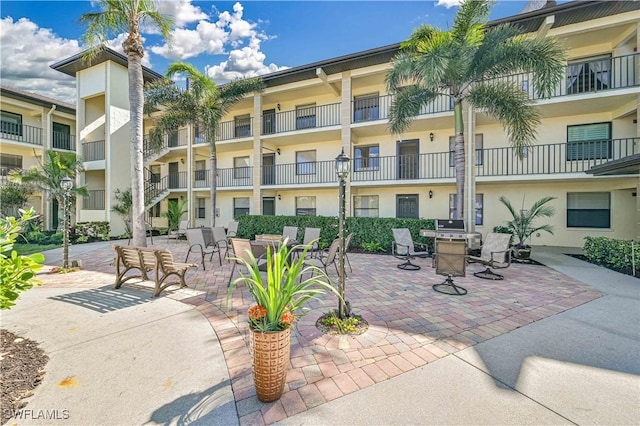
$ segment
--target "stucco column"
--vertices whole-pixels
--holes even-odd
[[[341,88],[341,148],[344,149],[345,154],[351,158],[351,172],[346,182],[345,195],[345,209],[347,217],[351,216],[351,177],[353,173],[353,160],[351,130],[351,111],[352,85],[351,74],[349,70],[342,73]],[[341,152],[336,152],[334,156],[338,156]]]
[[[466,167],[465,173],[464,210],[463,218],[467,227],[467,232],[475,232],[475,218],[476,212],[475,205],[476,191],[475,184],[476,166],[475,143],[475,113],[473,108],[467,101],[463,106],[463,115],[464,125],[465,145]]]
[[[187,125],[187,160],[186,158],[187,165],[187,192],[188,218],[190,226],[195,226],[195,219],[196,221],[195,212],[197,207],[195,204],[195,199],[193,195],[193,181],[194,175],[193,168],[193,141],[195,136],[194,133],[194,124]]]
[[[261,137],[262,121],[262,94],[254,94],[254,108],[252,120],[253,149],[252,174],[253,189],[251,214],[256,215],[262,214],[262,192],[261,188],[262,168],[262,156],[263,146]]]

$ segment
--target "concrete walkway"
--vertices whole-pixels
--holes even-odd
[[[218,339],[230,333],[226,323],[211,321],[203,310],[194,309],[186,300],[202,298],[213,275],[208,271],[192,278],[201,284],[152,300],[149,292],[128,286],[112,291],[113,275],[107,273],[110,242],[73,246],[72,259],[107,264],[78,272],[45,276],[48,284],[25,293],[15,308],[2,314],[2,327],[39,342],[50,357],[43,382],[27,402],[32,416],[40,410],[68,410],[68,420],[22,419],[17,424],[258,424],[279,416],[282,424],[640,424],[640,281],[563,255],[568,249],[535,247],[535,258],[550,267],[601,292],[603,296],[573,308],[448,354],[418,367],[337,398],[308,408],[284,418],[269,410],[292,408],[287,402],[262,406],[257,417],[238,415],[237,405],[247,412],[247,397],[233,394],[229,373],[231,367]],[[46,253],[48,264],[60,264],[60,249]],[[485,281],[469,282],[477,295]],[[508,288],[509,279],[499,284]],[[173,251],[177,244],[166,244]]]

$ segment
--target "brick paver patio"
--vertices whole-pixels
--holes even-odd
[[[482,280],[473,276],[473,272],[483,269],[481,265],[469,265],[466,277],[454,279],[456,283],[468,289],[468,295],[460,297],[441,294],[432,290],[432,285],[443,281],[444,277],[436,275],[429,259],[416,259],[422,269],[418,271],[404,271],[396,268],[399,260],[387,255],[371,255],[354,253],[349,255],[353,269],[346,281],[346,297],[351,303],[354,312],[362,315],[369,323],[369,330],[365,334],[353,337],[324,335],[316,329],[315,322],[320,315],[337,306],[336,296],[325,295],[322,300],[312,302],[310,313],[298,321],[292,335],[291,358],[285,391],[280,401],[264,404],[257,400],[252,380],[246,311],[253,300],[244,286],[233,291],[227,310],[227,287],[231,266],[225,262],[220,266],[215,255],[213,263],[207,262],[207,269],[187,272],[188,289],[176,290],[172,286],[160,297],[170,297],[191,305],[207,317],[216,333],[224,353],[241,424],[269,424],[396,376],[483,341],[598,298],[601,294],[587,286],[544,266],[516,264],[500,272],[506,277],[503,281]],[[98,288],[115,293],[106,283],[113,283],[113,251],[107,246],[83,256],[74,255],[72,246],[70,258],[82,260],[83,270],[69,274],[42,275],[45,285],[84,288]],[[154,238],[155,246],[170,248],[177,261],[183,261],[188,248],[187,243]],[[125,283],[124,288],[134,286],[150,287],[150,283],[140,283],[133,280],[132,284]],[[197,262],[197,257],[193,255],[190,261]]]

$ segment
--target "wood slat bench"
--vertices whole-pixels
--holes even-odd
[[[180,284],[180,288],[186,287],[185,275],[188,270],[193,267],[197,268],[198,264],[177,263],[173,261],[172,253],[166,249],[155,249],[139,247],[123,246],[113,246],[116,253],[115,267],[116,265],[116,279],[114,289],[120,288],[123,283],[132,278],[141,278],[144,280],[149,280],[148,272],[154,271],[155,290],[153,296],[156,297],[167,287],[174,284]],[[165,281],[168,277],[173,275],[177,276],[180,281],[167,283]],[[141,275],[124,275],[131,270],[139,270]]]

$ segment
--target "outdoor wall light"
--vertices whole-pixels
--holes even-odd
[[[278,155],[281,155],[281,151],[280,148],[277,148],[276,151]]]
[[[280,199],[281,201],[281,195],[279,194],[277,196],[279,201]]]
[[[183,165],[185,162],[184,158],[181,158],[180,160]]]
[[[277,105],[277,110],[280,111],[281,110],[281,106],[279,102]]]
[[[432,132],[429,133],[429,138],[431,142],[433,142],[435,137],[434,133]]]
[[[431,190],[429,190],[428,195],[430,199],[433,198],[433,191]]]

